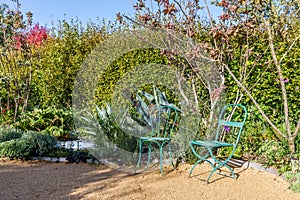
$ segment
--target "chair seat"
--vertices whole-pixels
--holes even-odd
[[[153,137],[140,137],[141,140],[148,141],[169,141],[172,139],[170,138]]]
[[[191,141],[191,144],[195,145],[200,146],[211,148],[227,147],[234,146],[233,144],[224,142],[216,141],[210,140],[212,141],[206,141],[195,140]]]

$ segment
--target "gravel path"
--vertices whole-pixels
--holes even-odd
[[[191,166],[187,164],[180,165],[179,168],[173,171],[167,168],[165,175],[160,175],[158,170],[146,173],[136,174],[129,174],[111,169],[102,165],[85,164],[81,163],[77,164],[55,163],[50,162],[32,161],[27,162],[19,161],[12,161],[5,159],[0,159],[0,200],[37,200],[41,199],[49,200],[70,199],[74,200],[79,199],[113,199],[162,199],[166,200],[170,199],[213,199],[215,200],[240,199],[283,200],[300,200],[300,195],[288,190],[288,183],[276,175],[250,168],[249,169],[239,168],[235,170],[240,176],[237,180],[222,177],[216,174],[212,176],[212,183],[207,184],[202,180],[206,178],[210,169],[208,165],[202,164],[196,167],[192,177],[187,177]]]

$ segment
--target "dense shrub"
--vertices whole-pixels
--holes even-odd
[[[0,127],[0,143],[14,139],[20,138],[22,136],[22,132],[16,129],[13,129],[5,127]]]
[[[51,136],[38,133],[30,132],[28,132],[23,134],[21,138],[15,139],[8,141],[0,143],[0,156],[3,157],[7,157],[11,159],[20,159],[25,160],[29,159],[34,156],[44,156],[50,153],[55,149],[57,141],[54,137]]]
[[[87,55],[99,44],[99,42],[104,40],[107,34],[105,31],[105,24],[97,26],[98,25],[90,25],[86,28],[83,28],[79,21],[75,21],[68,22],[63,20],[58,23],[57,27],[52,27],[52,33],[53,37],[49,38],[42,48],[39,49],[39,57],[36,61],[37,68],[33,71],[31,97],[29,100],[29,104],[44,109],[50,106],[58,108],[70,108],[72,105],[72,93],[74,85],[74,81],[83,61],[85,60]]]
[[[32,153],[33,145],[32,143],[31,145],[31,141],[24,138],[20,138],[18,139],[12,140],[1,143],[0,144],[0,156],[2,157],[6,157],[12,159],[17,159],[26,160],[30,158]]]
[[[27,140],[31,143],[33,147],[32,152],[32,156],[44,156],[53,151],[56,146],[57,142],[57,140],[53,137],[49,135],[31,132],[26,132],[28,133],[24,133],[22,137],[23,138]]]

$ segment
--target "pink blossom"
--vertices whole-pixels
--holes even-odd
[[[285,79],[281,78],[280,81],[282,81],[286,83],[290,81],[289,80],[288,78]],[[275,82],[278,82],[278,79],[275,79]]]

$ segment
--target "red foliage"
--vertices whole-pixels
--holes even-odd
[[[16,35],[13,39],[15,43],[14,45],[18,50],[22,50],[21,49],[25,42],[25,38],[24,35],[23,35],[19,34],[21,35]]]
[[[19,50],[21,50],[24,46],[25,45],[31,45],[37,47],[42,46],[44,42],[48,37],[48,30],[46,27],[40,26],[38,25],[40,24],[36,24],[29,32],[25,33],[21,33],[17,35],[13,38],[15,44],[13,45]]]
[[[29,31],[31,32],[27,35],[26,42],[28,44],[36,46],[41,46],[46,39],[47,39],[48,35],[48,30],[45,28],[47,27],[39,26],[39,24],[37,24]]]

